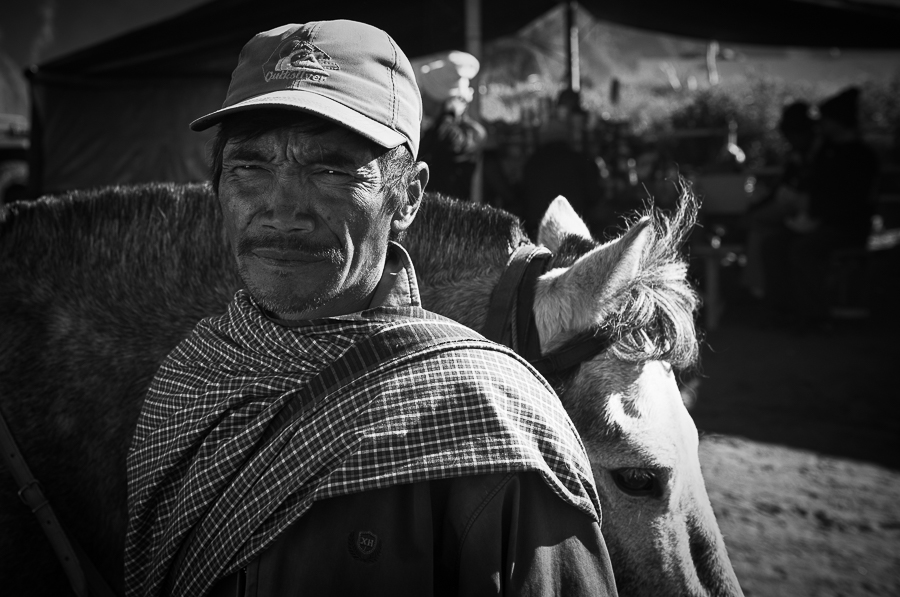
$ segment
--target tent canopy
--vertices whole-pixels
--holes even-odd
[[[298,10],[292,3],[251,0],[216,0],[169,19],[43,64],[38,71],[74,75],[103,75],[231,73],[239,50],[253,34],[285,23],[342,18],[364,21],[388,31],[410,57],[465,47],[464,0],[426,0],[379,2],[356,0],[332,0]],[[842,0],[756,0],[752,3],[699,2],[582,0],[579,4],[599,20],[676,35],[734,43],[806,47],[889,49],[900,48],[900,4],[895,7]],[[481,2],[482,39],[489,40],[511,34],[561,3],[557,0],[485,0]]]
[[[389,32],[410,58],[465,47],[465,0],[427,0],[380,2],[357,0],[333,0],[299,8],[294,3],[253,0],[215,0],[174,17],[53,60],[32,69],[29,74],[32,96],[32,192],[51,192],[110,184],[165,180],[187,182],[207,179],[206,146],[210,134],[191,133],[185,123],[220,106],[240,49],[254,34],[288,22],[349,18],[373,24]],[[579,4],[597,19],[670,34],[735,43],[807,47],[888,49],[900,47],[900,8],[838,0],[757,0],[750,4],[694,2],[584,0]],[[491,40],[511,34],[560,4],[557,0],[481,0],[482,39]]]

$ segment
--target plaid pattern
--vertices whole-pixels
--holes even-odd
[[[205,320],[163,363],[150,389],[129,452],[129,525],[126,543],[126,587],[128,596],[159,594],[183,542],[190,541],[174,579],[173,595],[201,596],[217,579],[245,565],[317,500],[400,484],[465,475],[537,469],[559,497],[599,521],[600,511],[587,456],[572,423],[546,382],[510,350],[486,341],[467,328],[416,307],[381,307],[350,316],[319,320],[292,329],[268,321],[242,290],[223,317]],[[273,436],[264,435],[271,425],[282,425]]]

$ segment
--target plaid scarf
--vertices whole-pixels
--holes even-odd
[[[165,360],[149,390],[128,455],[129,517],[125,556],[127,595],[159,595],[168,581],[174,595],[201,596],[220,578],[246,565],[317,500],[408,483],[466,475],[537,470],[559,497],[599,521],[600,511],[586,452],[570,420],[546,382],[509,349],[486,341],[468,328],[412,305],[380,307],[347,316],[310,321],[294,328],[268,321],[245,291],[239,291],[225,316],[204,320]]]

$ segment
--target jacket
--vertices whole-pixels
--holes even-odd
[[[408,484],[320,501],[246,568],[219,581],[209,597],[273,597],[287,595],[380,595],[420,597],[519,595],[611,596],[617,595],[606,547],[598,524],[554,495],[536,472],[479,475]]]

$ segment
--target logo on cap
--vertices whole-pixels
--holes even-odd
[[[265,81],[280,80],[291,81],[291,87],[296,87],[299,82],[322,82],[330,75],[329,71],[341,70],[339,65],[325,52],[318,47],[306,40],[288,38],[282,41],[263,66]]]

